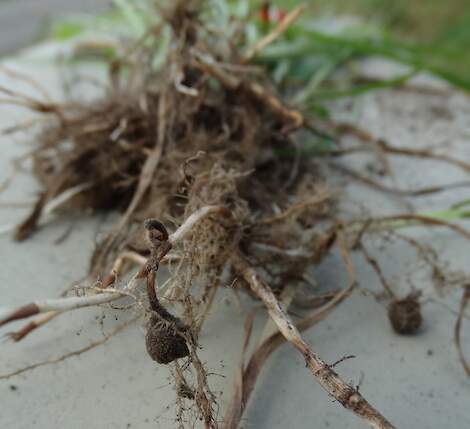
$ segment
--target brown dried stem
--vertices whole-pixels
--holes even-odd
[[[112,286],[121,272],[124,262],[127,259],[135,263],[142,265],[148,260],[146,258],[134,252],[127,251],[122,253],[115,261],[111,271],[98,286],[98,288],[105,289]],[[63,312],[57,311],[51,311],[40,315],[17,331],[5,334],[13,341],[17,342],[23,339],[32,332],[60,315]]]
[[[306,364],[319,384],[343,406],[364,420],[370,427],[378,429],[393,428],[393,426],[385,417],[363,398],[357,390],[346,383],[322,360],[316,355],[302,338],[298,330],[284,311],[271,289],[245,259],[241,253],[236,253],[232,259],[234,269],[248,284],[253,292],[260,298],[266,307],[270,316],[275,322],[283,336],[304,356]]]
[[[401,214],[370,218],[363,220],[356,220],[345,223],[345,227],[360,226],[365,226],[365,231],[368,230],[372,231],[389,229],[392,230],[404,227],[416,226],[423,225],[445,227],[453,231],[464,238],[470,240],[470,231],[457,224],[429,216],[410,213]],[[401,221],[407,221],[404,223],[397,223]]]
[[[377,259],[372,256],[369,252],[364,244],[360,241],[358,245],[360,249],[366,260],[373,269],[378,277],[381,283],[389,298],[394,298],[396,297],[383,272]]]
[[[160,94],[158,109],[158,124],[157,137],[155,146],[148,156],[141,170],[138,186],[126,211],[120,220],[117,228],[118,232],[125,226],[141,201],[152,181],[156,169],[162,157],[164,148],[166,132],[167,99],[166,95],[164,92]]]
[[[287,107],[274,95],[264,86],[256,82],[247,80],[243,80],[223,69],[210,54],[192,48],[192,53],[194,57],[194,66],[215,78],[230,91],[245,90],[251,95],[265,104],[273,111],[288,122],[283,132],[292,131],[301,127],[304,123],[304,118],[301,112]]]
[[[244,352],[242,353],[241,368],[241,373],[236,377],[234,391],[224,421],[224,429],[236,429],[247,405],[259,375],[264,364],[271,354],[281,345],[286,342],[286,338],[278,331],[265,339],[258,346],[251,356],[247,364],[244,366]],[[330,314],[333,309],[334,309],[349,296],[356,284],[353,281],[348,287],[336,293],[334,297],[326,304],[314,313],[296,322],[297,329],[301,332],[313,326],[321,321]],[[246,333],[244,343],[248,343],[249,333]],[[244,345],[243,350],[245,351],[247,346]],[[246,328],[246,332],[250,332]]]
[[[418,197],[460,188],[470,188],[470,181],[461,181],[444,185],[439,185],[426,187],[415,189],[399,189],[388,186],[342,165],[332,164],[331,166],[342,173],[353,178],[355,180],[382,192],[403,197],[407,196],[412,197]]]
[[[470,365],[467,360],[463,351],[461,341],[461,327],[465,311],[466,308],[470,299],[470,286],[466,285],[464,289],[461,301],[460,306],[458,317],[455,325],[454,332],[454,338],[457,349],[459,356],[461,362],[467,375],[470,376]]]
[[[470,172],[470,163],[464,161],[444,154],[438,154],[434,153],[429,149],[422,149],[400,148],[391,145],[384,140],[371,135],[370,132],[364,129],[348,123],[337,122],[329,121],[326,127],[333,129],[339,136],[346,135],[351,135],[365,142],[376,146],[386,153],[394,155],[410,156],[425,159],[432,159],[448,163],[460,168],[466,172]]]
[[[287,29],[291,25],[298,19],[305,10],[306,7],[305,4],[300,4],[285,16],[276,28],[261,39],[249,50],[243,58],[242,61],[243,64],[247,63],[252,60],[255,56],[267,46],[272,43],[282,35]]]

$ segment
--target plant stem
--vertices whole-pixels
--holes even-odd
[[[297,328],[291,321],[270,288],[259,275],[248,263],[241,254],[237,253],[232,259],[233,267],[249,285],[252,290],[262,301],[266,307],[270,316],[276,324],[283,336],[304,356],[306,364],[319,384],[342,405],[366,421],[369,426],[376,429],[393,429],[394,427],[385,417],[363,398],[357,390],[343,381],[328,365],[315,354],[301,336]]]

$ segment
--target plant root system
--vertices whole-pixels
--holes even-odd
[[[280,344],[288,341],[303,355],[308,370],[327,393],[373,428],[393,428],[392,424],[354,387],[343,381],[330,364],[323,361],[301,336],[301,332],[330,314],[357,287],[350,251],[359,248],[380,279],[390,300],[389,315],[393,329],[400,334],[414,334],[423,322],[416,294],[397,301],[393,287],[381,272],[380,263],[362,241],[364,235],[411,225],[445,226],[469,240],[470,233],[460,226],[425,215],[411,214],[343,221],[338,220],[335,199],[315,164],[298,153],[298,139],[302,132],[312,132],[310,118],[288,104],[252,59],[280,36],[304,9],[295,9],[285,22],[255,45],[242,52],[235,42],[236,34],[230,40],[215,32],[200,18],[200,1],[176,1],[172,8],[160,10],[163,24],[148,31],[157,36],[165,24],[172,30],[163,68],[153,68],[153,46],[139,45],[132,53],[111,63],[109,92],[94,102],[55,103],[9,93],[15,101],[49,117],[32,154],[34,172],[43,189],[30,215],[16,228],[16,240],[25,240],[35,233],[48,205],[55,202],[54,212],[65,217],[69,211],[121,211],[121,217],[98,244],[92,256],[87,284],[80,295],[34,302],[0,315],[0,327],[14,320],[37,317],[22,329],[9,335],[15,342],[69,310],[127,300],[147,318],[146,346],[149,356],[159,364],[169,364],[177,389],[177,419],[183,428],[189,402],[207,429],[219,427],[218,406],[208,382],[208,372],[198,355],[204,321],[222,284],[231,284],[237,292],[244,292],[263,304],[276,328],[246,357],[253,316],[248,317],[242,356],[230,405],[222,424],[226,428],[237,428],[263,363]],[[327,296],[303,295],[309,267],[322,261],[334,245],[338,248],[350,278],[349,285]],[[433,158],[431,152],[397,149],[357,128],[326,122],[324,132],[339,136],[352,133],[365,143],[356,150],[379,151],[384,161],[387,154]],[[295,322],[288,316],[289,305],[317,310]],[[456,334],[459,351],[462,314],[469,298],[466,288]],[[446,156],[438,158],[468,171],[470,165]],[[161,284],[159,267],[166,264],[170,277]],[[397,190],[398,195],[418,195],[441,188],[408,193]],[[139,295],[142,283],[146,283],[146,293]],[[341,147],[330,156],[342,156]],[[133,271],[129,281],[120,280]]]

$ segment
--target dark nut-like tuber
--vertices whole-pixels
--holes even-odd
[[[404,335],[411,335],[416,333],[422,325],[422,321],[421,306],[418,300],[419,294],[413,293],[400,300],[396,300],[391,303],[388,310],[389,319],[393,328],[396,333]]]
[[[161,364],[167,364],[177,359],[185,357],[189,355],[189,350],[183,336],[179,334],[172,325],[165,322],[157,322],[149,326],[146,335],[146,346],[148,354],[152,357],[152,359]]]

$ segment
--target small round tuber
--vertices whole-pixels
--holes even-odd
[[[411,293],[405,298],[400,300],[396,300],[391,303],[388,309],[388,317],[395,332],[402,335],[411,335],[416,333],[422,325],[422,321],[421,306],[418,300],[419,294],[415,293]]]
[[[184,337],[177,332],[171,325],[165,322],[159,322],[149,325],[146,336],[146,347],[148,353],[152,359],[161,364],[167,364],[177,359],[185,357],[189,355],[189,351]]]

